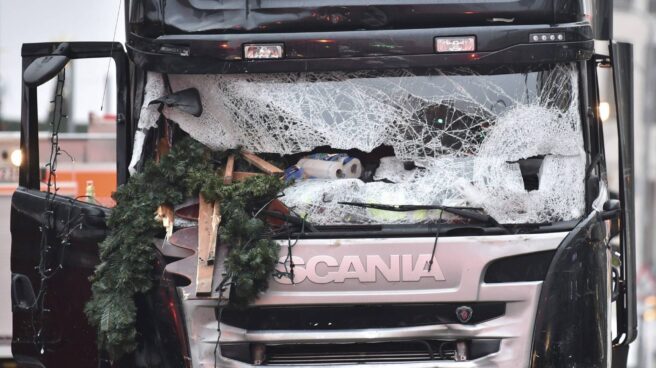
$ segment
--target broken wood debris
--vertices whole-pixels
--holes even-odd
[[[217,252],[219,230],[221,219],[221,210],[219,201],[211,202],[207,202],[201,193],[199,200],[198,223],[197,273],[196,274],[196,296],[212,294],[213,280],[215,271],[214,264]],[[236,181],[242,181],[254,176],[263,175],[262,173],[246,172],[242,172],[234,171],[236,155],[231,153],[226,161],[226,165],[223,170],[223,180],[224,184],[229,185]],[[241,155],[245,160],[265,173],[269,175],[278,175],[283,173],[283,171],[265,160],[250,152],[242,151]],[[220,265],[219,271],[225,272],[224,265]]]
[[[197,264],[196,287],[196,294],[211,294],[212,288],[212,282],[214,270],[213,261],[213,256],[216,245],[216,232],[218,232],[218,226],[213,228],[214,222],[214,203],[208,202],[201,193],[199,203],[198,232]],[[214,243],[212,245],[212,239],[214,239]],[[212,255],[212,260],[209,259]]]
[[[232,183],[233,177],[234,168],[235,160],[235,154],[230,154],[227,160],[224,176],[224,184],[228,185]]]
[[[260,175],[264,175],[260,173],[244,172],[239,172],[235,171],[233,174],[233,180],[236,181],[243,181],[249,178]]]
[[[253,153],[249,151],[241,151],[241,155],[243,158],[254,166],[261,170],[265,173],[271,175],[276,175],[283,174],[283,170],[266,161]]]
[[[165,239],[169,239],[173,234],[174,220],[174,211],[172,207],[168,205],[160,205],[157,209],[156,216],[156,220],[162,222],[162,224],[166,230],[166,235]]]
[[[217,243],[218,239],[218,234],[219,226],[221,221],[221,217],[220,206],[219,201],[215,201],[213,205],[213,210],[211,222],[211,230],[209,242],[209,250],[207,260],[208,263],[214,263]]]

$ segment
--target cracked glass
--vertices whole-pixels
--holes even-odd
[[[465,206],[481,207],[502,223],[538,223],[571,220],[582,216],[584,209],[584,180],[585,162],[578,97],[578,73],[575,64],[558,64],[519,72],[504,70],[481,74],[469,69],[445,70],[408,70],[267,74],[213,75],[170,75],[170,81],[173,91],[194,87],[200,91],[204,112],[199,118],[171,109],[165,109],[164,114],[197,140],[216,150],[243,148],[259,153],[286,155],[310,152],[319,147],[368,153],[387,146],[392,153],[378,159],[366,180],[356,178],[299,180],[286,190],[282,201],[297,213],[318,225],[420,223],[437,221],[441,211],[392,212],[341,205],[337,202]],[[154,127],[158,113],[148,102],[164,94],[163,77],[150,72],[140,122],[140,128]],[[444,213],[443,220],[452,221],[458,218]]]

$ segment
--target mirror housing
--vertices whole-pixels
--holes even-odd
[[[610,199],[604,204],[602,213],[600,211],[600,216],[602,220],[610,222],[610,234],[609,238],[611,239],[620,234],[621,228],[621,202],[616,199]]]
[[[70,59],[66,54],[68,47],[68,43],[61,43],[53,53],[53,55],[40,56],[35,59],[28,65],[23,74],[23,82],[29,87],[36,87],[46,82],[54,77],[63,69]]]
[[[621,214],[621,202],[616,199],[611,199],[604,203],[603,210],[600,214],[603,220],[608,220],[618,218]]]
[[[163,106],[172,107],[197,117],[201,115],[203,110],[199,92],[196,88],[191,88],[183,90],[159,98],[150,102],[149,105],[160,104]]]

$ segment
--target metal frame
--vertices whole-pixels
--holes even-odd
[[[635,207],[633,135],[633,49],[631,44],[613,42],[610,47],[617,112],[619,147],[621,218],[620,248],[621,260],[619,294],[617,302],[617,311],[618,337],[613,342],[617,345],[627,345],[636,339],[637,335],[636,271],[635,230]]]
[[[432,68],[446,66],[489,66],[493,65],[550,63],[586,60],[593,55],[592,27],[586,21],[553,25],[542,24],[534,25],[491,26],[363,31],[208,35],[164,35],[152,40],[129,33],[127,47],[131,60],[142,69],[171,74],[261,73],[398,68]],[[477,38],[477,51],[470,53],[435,53],[434,37],[454,36],[471,35]],[[243,60],[243,45],[250,43],[283,43],[285,47],[285,58],[276,60]],[[550,32],[564,33],[566,41],[556,42],[530,42],[530,34]]]
[[[115,61],[117,75],[117,119],[116,123],[117,179],[119,185],[126,182],[128,177],[128,161],[131,151],[131,143],[132,131],[130,115],[128,60],[122,44],[115,42],[72,42],[68,43],[36,43],[24,44],[22,48],[23,72],[37,57],[56,55],[64,55],[70,59],[82,59],[110,57]],[[27,159],[20,168],[19,185],[24,188],[39,190],[40,186],[39,171],[38,136],[37,86],[29,86],[23,81],[22,90],[21,144],[21,150]]]

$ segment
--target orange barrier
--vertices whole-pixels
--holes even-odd
[[[87,181],[92,181],[94,185],[95,196],[94,197],[95,201],[102,205],[112,207],[116,204],[110,195],[116,190],[116,173],[114,169],[104,168],[85,167],[72,170],[58,169],[57,174],[57,192],[59,195],[86,200],[87,188]],[[17,183],[0,183],[0,196],[11,196],[17,187]],[[48,175],[47,171],[41,181],[41,190],[46,192],[47,188]]]

